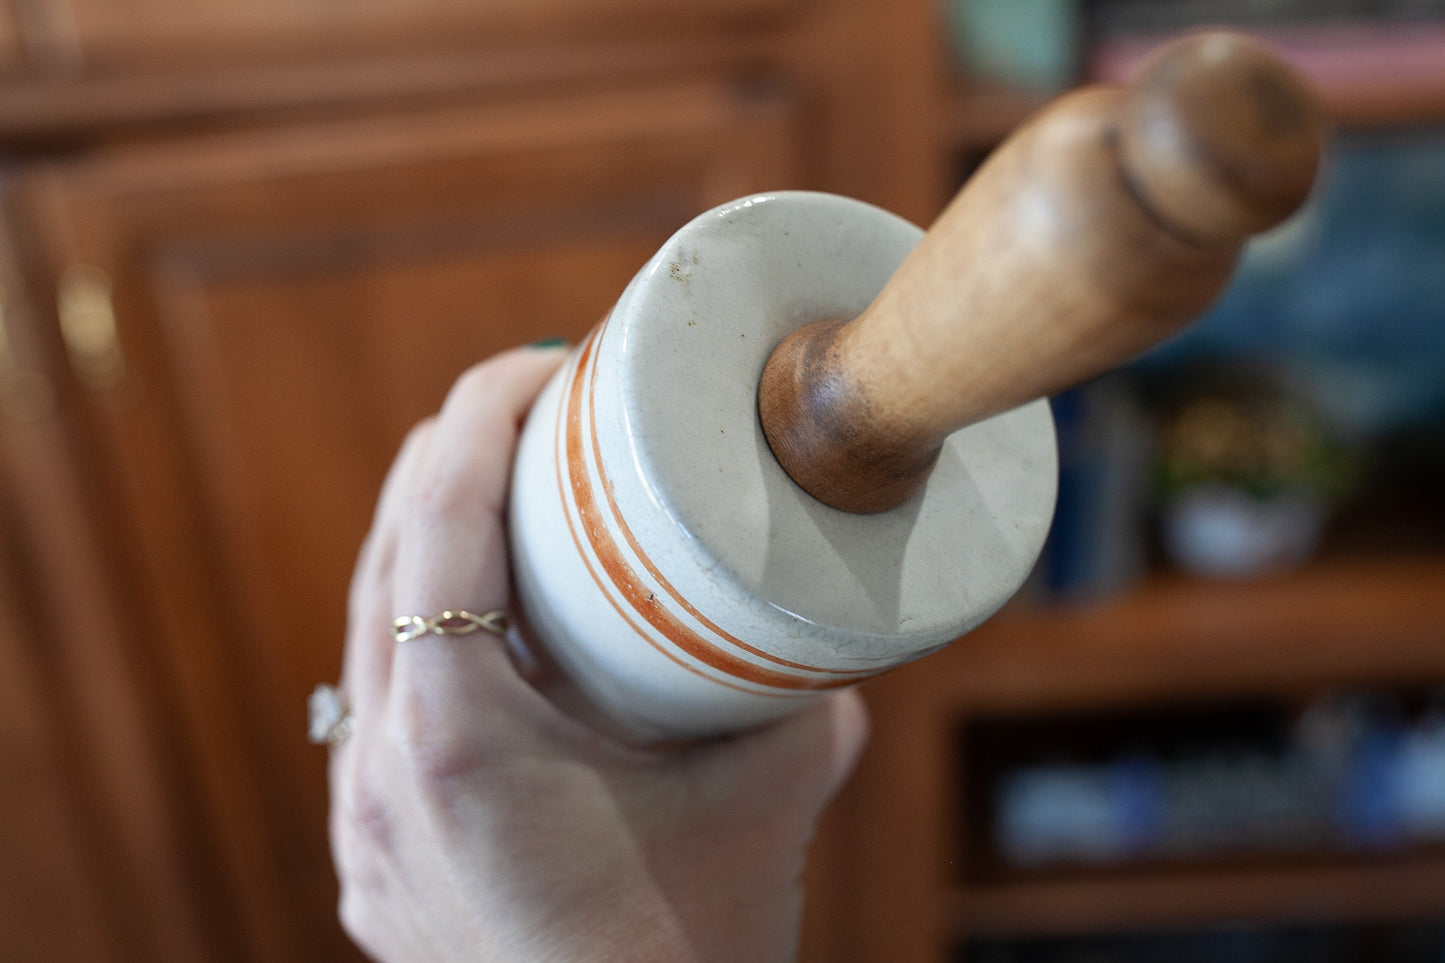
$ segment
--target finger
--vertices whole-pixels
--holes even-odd
[[[401,510],[426,455],[434,429],[434,419],[426,419],[409,432],[384,481],[372,527],[359,555],[348,598],[348,637],[343,660],[342,689],[348,695],[355,718],[375,718],[383,703],[389,681],[393,644],[388,628],[394,604],[392,585],[402,514]]]
[[[405,493],[412,487],[414,477],[429,445],[435,422],[434,416],[419,423],[409,432],[388,471],[380,492],[371,527],[359,553],[348,596],[348,623],[357,626],[370,625],[369,619],[380,595],[386,612],[391,610],[391,573],[394,568],[400,524],[400,505],[406,501]]]
[[[466,610],[480,614],[506,606],[510,583],[504,513],[512,460],[521,424],[540,389],[564,355],[556,350],[521,349],[503,354],[468,371],[448,396],[409,498],[398,543],[395,574],[396,615],[434,617],[445,611]],[[500,640],[477,632],[463,637],[425,635],[397,647],[393,666],[393,692],[412,697],[419,695],[453,704],[470,702],[494,678],[518,681]]]
[[[716,745],[716,757],[704,756],[699,760],[707,776],[718,780],[717,791],[726,793],[730,788],[749,793],[758,785],[773,786],[776,808],[791,802],[800,816],[813,819],[839,791],[855,767],[868,739],[869,727],[866,705],[857,690],[850,689],[826,697],[822,702],[777,723]]]
[[[823,778],[819,784],[822,794],[819,800],[820,806],[825,805],[840,791],[854,771],[866,747],[871,730],[871,724],[866,703],[860,692],[854,689],[837,694],[828,700],[828,707],[831,717],[828,728],[831,734]]]

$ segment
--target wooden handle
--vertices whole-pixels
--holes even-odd
[[[797,331],[778,346],[763,372],[758,399],[764,432],[779,462],[806,491],[833,507],[855,512],[877,512],[902,504],[924,484],[946,437],[959,428],[1096,375],[1168,336],[1209,307],[1229,279],[1245,237],[1287,218],[1309,194],[1318,165],[1325,123],[1314,97],[1295,74],[1254,41],[1212,32],[1164,48],[1128,88],[1092,87],[1062,97],[1008,140],[966,185],[871,305],[856,319],[819,322]]]

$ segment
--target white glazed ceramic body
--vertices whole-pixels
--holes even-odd
[[[958,432],[948,442],[922,495],[889,512],[864,517],[828,508],[799,489],[774,461],[758,423],[757,380],[770,351],[788,332],[816,320],[854,317],[866,307],[922,235],[917,227],[870,205],[825,194],[783,193],[746,198],[704,214],[681,229],[633,279],[611,314],[575,351],[538,400],[524,430],[513,480],[510,521],[516,590],[530,631],[587,699],[626,734],[641,741],[705,736],[747,727],[794,711],[824,692],[851,684],[940,647],[982,622],[1018,589],[1037,557],[1052,517],[1057,471],[1053,428],[1046,402],[1035,402]]]

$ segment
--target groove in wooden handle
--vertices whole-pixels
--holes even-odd
[[[1179,42],[1163,50],[1128,88],[1092,87],[1062,97],[1002,145],[958,195],[869,308],[857,318],[811,324],[782,341],[767,364],[759,388],[760,417],[772,451],[796,482],[821,501],[849,512],[876,512],[900,505],[923,485],[946,437],[961,427],[1085,380],[1169,336],[1208,307],[1227,283],[1245,238],[1288,217],[1309,194],[1318,165],[1325,123],[1314,97],[1296,75],[1258,44],[1232,34],[1212,33]]]

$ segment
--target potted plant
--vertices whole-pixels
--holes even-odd
[[[1356,469],[1349,449],[1304,400],[1272,384],[1238,378],[1194,385],[1164,418],[1159,445],[1158,480],[1162,505],[1162,539],[1171,560],[1189,572],[1218,577],[1247,577],[1279,573],[1299,565],[1314,553],[1332,508],[1350,487]]]

